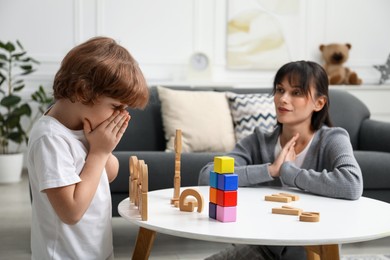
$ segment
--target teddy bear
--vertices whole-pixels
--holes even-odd
[[[362,80],[358,76],[356,72],[352,71],[347,67],[343,65],[348,59],[350,50],[352,45],[348,43],[344,44],[333,43],[331,44],[321,44],[319,48],[322,53],[322,57],[324,61],[324,65],[323,66],[328,75],[329,80],[329,84],[334,85],[342,84],[351,85],[358,85],[362,84]]]

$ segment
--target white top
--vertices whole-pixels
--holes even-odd
[[[60,220],[50,203],[44,189],[60,187],[77,183],[81,181],[79,175],[84,165],[87,154],[87,141],[82,131],[71,131],[51,116],[43,116],[35,125],[31,133],[29,142],[27,163],[33,199],[32,207],[31,247],[33,259],[41,260],[48,259],[109,259],[113,257],[113,250],[111,220],[111,201],[109,183],[105,169],[102,173],[99,185],[92,202],[80,221],[74,225],[67,225]]]
[[[159,190],[148,193],[148,221],[141,221],[137,208],[126,199],[121,202],[118,207],[120,215],[129,221],[137,225],[154,231],[176,236],[203,240],[230,243],[267,245],[319,245],[349,243],[365,241],[390,236],[390,204],[376,200],[362,197],[358,200],[352,201],[318,196],[291,189],[258,187],[254,188],[238,188],[237,222],[223,223],[208,217],[208,198],[209,186],[198,187],[206,203],[202,212],[183,212],[169,204],[174,189]],[[298,216],[271,214],[272,208],[280,206],[287,205],[302,209],[306,212],[320,212],[320,221],[311,223],[307,222],[300,222]],[[282,203],[265,201],[264,196],[280,192],[287,192],[301,196],[299,200],[291,203]],[[181,192],[186,188],[182,187]]]
[[[300,153],[296,155],[296,158],[294,162],[295,165],[300,168],[302,165],[307,153],[310,146],[314,137],[314,135],[313,135],[310,141]],[[274,153],[274,157],[277,158],[282,149],[282,147],[280,141],[280,137],[279,135],[275,148]]]

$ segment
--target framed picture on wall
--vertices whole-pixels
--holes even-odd
[[[299,39],[300,35],[300,0],[228,0],[227,25],[227,44],[226,48],[227,68],[240,70],[245,69],[277,69],[282,65],[292,60],[293,53],[296,52],[300,43]]]

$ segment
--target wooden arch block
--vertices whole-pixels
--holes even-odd
[[[179,209],[182,211],[193,212],[195,207],[196,205],[198,209],[197,210],[199,213],[202,212],[204,203],[203,195],[199,193],[200,192],[194,189],[188,188],[189,189],[185,189],[180,195],[179,202]],[[190,196],[195,197],[196,201],[195,203],[192,201],[186,201],[186,198]]]

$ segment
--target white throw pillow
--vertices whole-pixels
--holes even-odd
[[[174,90],[158,86],[157,88],[159,97],[161,104],[161,110],[165,136],[167,143],[167,150],[174,151],[174,142],[176,129],[182,129],[182,152],[226,152],[232,150],[235,144],[235,138],[232,118],[227,99],[225,93],[210,91],[196,91]]]
[[[230,92],[226,93],[228,99],[234,123],[235,133],[237,142],[253,132],[256,127],[260,127],[266,131],[273,131],[274,128],[277,122],[276,117],[276,113],[273,98],[270,94],[238,94]]]

